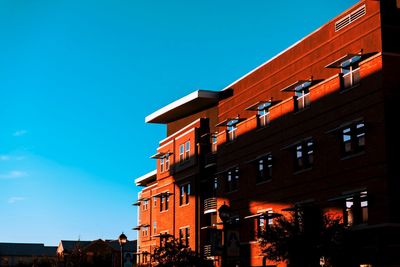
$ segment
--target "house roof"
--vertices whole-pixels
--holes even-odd
[[[36,243],[0,243],[0,255],[13,256],[56,256],[56,253],[57,247],[53,246],[44,246],[44,244]]]
[[[63,251],[71,251],[75,248],[79,246],[79,247],[83,248],[89,245],[92,241],[72,240],[61,240],[60,242],[60,246],[62,246]]]

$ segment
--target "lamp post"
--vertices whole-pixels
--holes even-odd
[[[219,216],[223,224],[223,241],[224,239],[222,258],[222,267],[226,267],[227,265],[227,225],[229,221],[231,218],[231,214],[230,207],[224,204],[218,209]]]
[[[121,251],[121,257],[120,262],[121,262],[120,266],[122,267],[124,266],[123,255],[123,248],[126,243],[127,243],[127,239],[126,235],[122,232],[123,233],[119,236],[118,240],[120,245]]]

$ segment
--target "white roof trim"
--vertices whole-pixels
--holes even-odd
[[[190,94],[179,99],[156,111],[149,115],[145,117],[145,122],[148,123],[165,113],[166,113],[174,109],[195,99],[200,98],[207,98],[214,99],[219,97],[219,92],[215,91],[202,90],[198,90],[191,93]]]
[[[136,179],[135,180],[135,184],[138,185],[142,182],[152,177],[153,175],[154,177],[157,173],[157,170],[154,170]]]

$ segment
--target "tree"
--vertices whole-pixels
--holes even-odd
[[[155,266],[164,267],[176,267],[199,266],[205,266],[202,259],[193,251],[188,246],[184,245],[177,239],[170,237],[163,242],[162,246],[154,248],[153,259],[155,263]]]
[[[309,206],[292,212],[290,216],[282,216],[276,219],[274,225],[268,225],[261,233],[259,239],[259,244],[263,253],[268,260],[277,261],[284,261],[288,262],[290,266],[299,267],[308,267],[320,266],[320,259],[323,258],[325,262],[323,266],[344,266],[344,261],[348,256],[349,251],[348,232],[348,228],[343,224],[340,216],[335,216],[323,214],[322,210],[317,207]]]

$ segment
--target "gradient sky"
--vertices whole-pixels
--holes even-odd
[[[0,242],[36,242],[56,246],[61,239],[71,240],[116,239],[123,230],[129,239],[136,239],[136,232],[130,229],[136,225],[136,207],[130,205],[136,200],[138,190],[133,183],[134,179],[154,169],[155,161],[149,158],[156,150],[159,141],[165,137],[165,125],[144,124],[144,117],[167,104],[197,89],[220,90],[297,41],[358,1],[352,0],[333,1],[329,0],[287,1],[253,0],[248,1],[226,0],[185,1],[181,0],[0,0]]]

